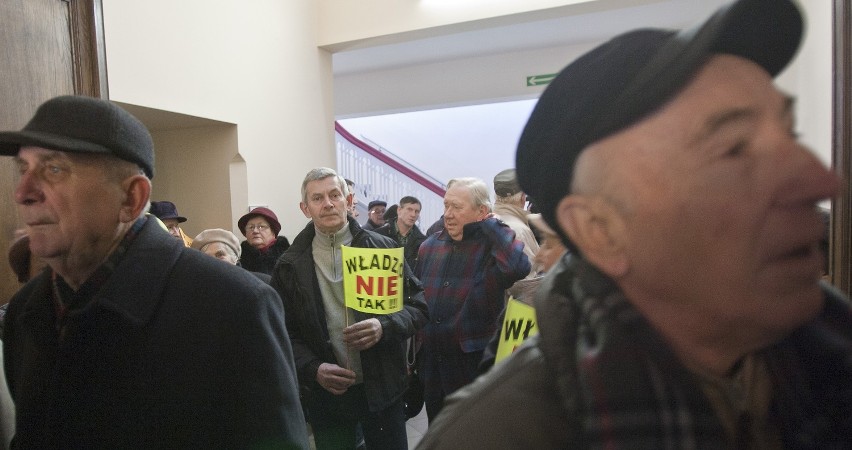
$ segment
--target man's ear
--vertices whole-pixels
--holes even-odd
[[[479,213],[478,218],[479,216],[479,220],[483,220],[488,217],[489,211],[488,207],[484,205],[479,205],[478,209]]]
[[[602,198],[579,195],[570,195],[563,198],[557,206],[556,218],[559,225],[582,253],[587,260],[607,275],[614,279],[618,279],[626,274],[629,268],[629,259],[626,253],[626,228],[623,217],[615,208]]]
[[[353,202],[354,194],[350,193],[350,194],[346,196],[345,202],[347,210],[351,209],[353,205]]]
[[[313,219],[312,218],[309,211],[307,207],[307,204],[303,202],[300,202],[299,206],[306,218],[311,219]]]
[[[119,212],[119,220],[123,223],[128,223],[134,221],[140,216],[150,197],[151,191],[151,184],[149,179],[142,175],[133,175],[123,180],[121,184],[121,188],[125,195]]]

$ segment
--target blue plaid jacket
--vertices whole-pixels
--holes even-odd
[[[461,241],[453,241],[445,230],[428,238],[420,247],[418,261],[417,274],[423,284],[431,321],[422,330],[423,339],[421,376],[424,380],[426,401],[440,399],[472,381],[476,375],[476,368],[482,357],[482,352],[497,329],[497,319],[504,306],[504,291],[516,281],[525,277],[530,272],[530,263],[523,251],[523,244],[515,239],[515,233],[501,221],[491,218],[486,220],[465,225]]]

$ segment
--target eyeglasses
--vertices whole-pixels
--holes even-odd
[[[250,231],[256,231],[254,230],[261,231],[261,232],[269,228],[269,226],[261,224],[259,225],[248,225],[246,228]]]

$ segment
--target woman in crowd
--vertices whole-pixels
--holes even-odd
[[[240,259],[241,266],[250,271],[271,274],[278,259],[291,245],[285,236],[278,236],[281,226],[275,213],[264,207],[258,207],[241,217],[238,222],[239,228],[247,239],[241,243],[242,255]]]

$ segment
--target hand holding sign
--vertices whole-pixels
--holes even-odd
[[[378,319],[374,318],[370,318],[356,323],[347,327],[343,331],[343,340],[346,345],[356,350],[361,351],[368,349],[379,342],[383,334],[383,329]]]
[[[341,367],[335,364],[328,363],[324,363],[319,366],[316,377],[317,382],[325,389],[335,395],[341,395],[355,382],[356,376],[355,372]]]

